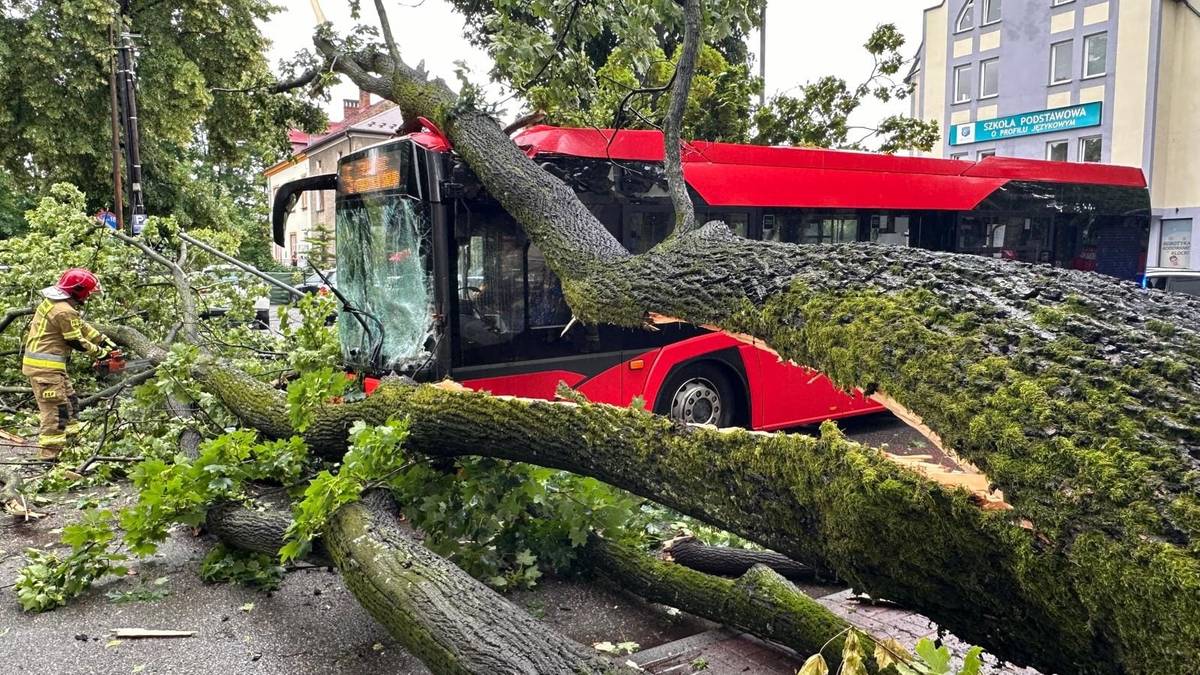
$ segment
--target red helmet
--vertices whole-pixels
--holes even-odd
[[[72,268],[64,271],[56,284],[56,288],[78,301],[84,301],[94,292],[102,291],[101,285],[97,277],[89,270],[82,268]]]

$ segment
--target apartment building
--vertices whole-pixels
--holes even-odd
[[[361,91],[358,99],[343,100],[343,119],[330,125],[322,134],[308,135],[293,129],[289,134],[292,156],[264,170],[269,205],[278,187],[293,180],[337,171],[337,161],[344,155],[391,138],[402,125],[401,111],[390,100],[371,104],[369,94]],[[331,258],[335,253],[333,244],[335,191],[314,191],[303,194],[287,221],[284,247],[274,246],[275,259],[283,265],[308,268],[309,253],[315,254],[314,247],[323,248],[320,258]]]
[[[925,11],[922,45],[908,80],[914,87],[910,114],[938,122],[944,133],[930,155],[978,161],[994,155],[1072,162],[1101,162],[1142,168],[1151,188],[1152,209],[1145,265],[1200,270],[1200,246],[1193,250],[1192,241],[1200,242],[1200,3],[1195,0],[945,0]]]

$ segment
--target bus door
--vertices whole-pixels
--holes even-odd
[[[561,283],[548,267],[543,255],[525,234],[522,228],[498,206],[459,213],[455,231],[453,274],[458,310],[448,320],[452,344],[451,376],[468,386],[498,394],[551,399],[560,380],[573,387],[621,363],[623,339],[619,329],[609,326],[571,324],[571,312],[564,299]]]

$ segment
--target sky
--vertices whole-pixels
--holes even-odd
[[[769,97],[825,75],[838,75],[852,84],[860,82],[870,71],[872,59],[861,46],[879,23],[895,23],[906,37],[905,55],[915,54],[921,39],[922,10],[938,0],[845,0],[833,3],[822,0],[771,0],[768,6],[766,89]],[[403,55],[412,63],[424,58],[428,71],[454,84],[455,61],[465,61],[476,83],[486,82],[490,61],[485,53],[468,45],[462,35],[463,21],[444,0],[384,0]],[[311,45],[311,35],[314,24],[312,0],[276,0],[284,8],[263,28],[273,43],[271,57],[273,64]],[[870,125],[888,115],[908,112],[908,101],[882,104],[873,101],[864,104],[851,122]],[[346,0],[320,0],[321,10],[339,31],[345,32],[353,26]],[[331,120],[341,119],[342,98],[357,98],[355,86],[345,83],[334,89],[328,108]],[[374,7],[370,0],[363,0],[362,22],[376,26]],[[757,32],[748,39],[752,53],[760,51]]]

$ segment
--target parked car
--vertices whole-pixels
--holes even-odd
[[[305,281],[296,288],[304,293],[329,293],[329,285],[336,285],[336,270],[331,269],[329,270],[322,270],[321,273],[329,280],[328,284],[315,272],[304,280]]]
[[[240,293],[247,293],[249,288],[261,290],[258,284],[254,283],[260,281],[248,272],[232,265],[219,265],[205,268],[202,273],[214,275],[219,282],[229,284]],[[271,305],[269,295],[264,294],[253,297],[254,317],[255,328],[266,329],[270,327],[270,311]],[[203,304],[203,292],[200,292],[201,302],[200,314],[201,318],[212,318],[224,316],[230,311],[230,307],[219,304],[209,305]]]

